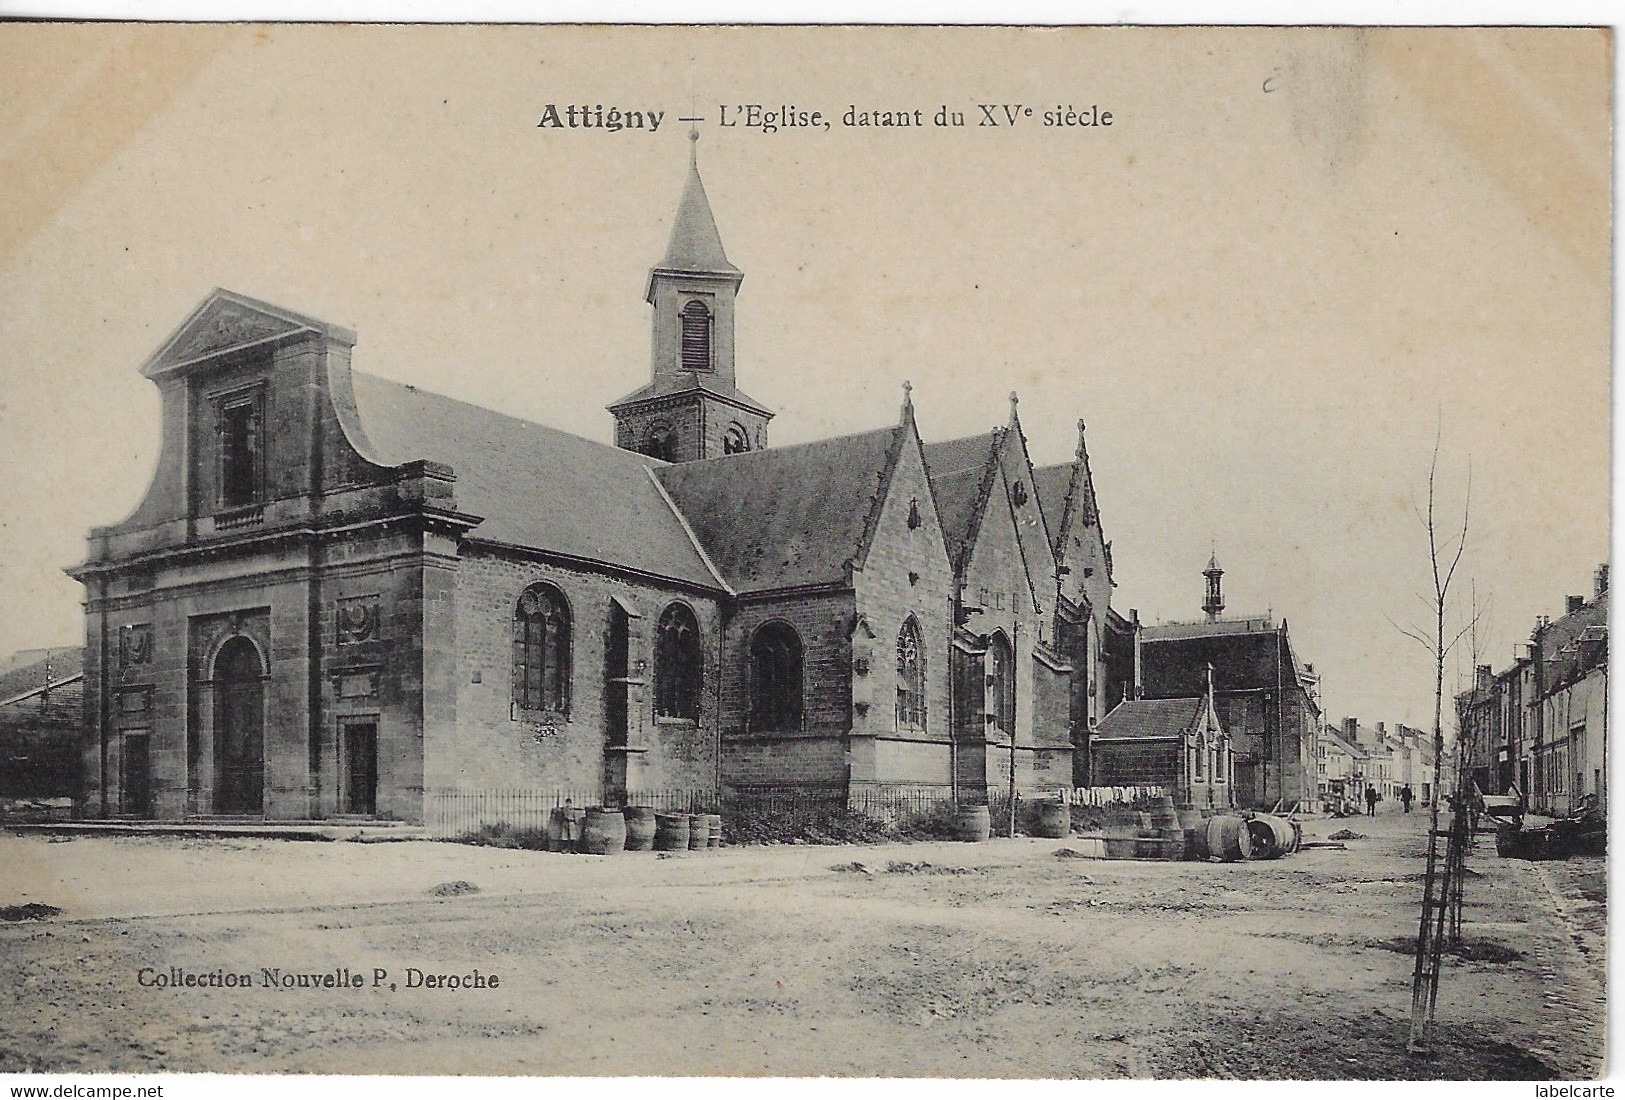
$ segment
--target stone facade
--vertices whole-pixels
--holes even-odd
[[[727,260],[693,166],[669,247],[650,277],[654,348],[649,385],[615,403],[615,448],[353,371],[351,332],[226,290],[213,293],[143,368],[161,393],[163,452],[147,497],[126,521],[92,531],[86,562],[71,571],[87,588],[82,813],[99,817],[423,820],[435,792],[555,789],[612,801],[640,792],[776,786],[954,785],[974,798],[1008,785],[1012,744],[1019,788],[1071,786],[1076,718],[1102,706],[1110,578],[1084,456],[1049,476],[1059,485],[1055,540],[1016,415],[975,454],[975,527],[950,536],[909,397],[894,427],[766,451],[767,411],[737,389],[732,310],[743,275]],[[1009,649],[1009,704],[997,705],[983,657],[996,638]],[[1066,629],[1089,635],[1070,655],[1057,642]]]

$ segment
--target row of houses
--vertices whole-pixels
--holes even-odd
[[[1081,420],[1068,462],[1035,463],[1013,393],[1003,422],[971,437],[928,439],[906,381],[898,416],[871,431],[779,448],[767,445],[773,411],[740,390],[734,319],[744,274],[727,255],[693,157],[666,248],[644,287],[652,313],[650,381],[607,406],[616,423],[611,445],[353,370],[355,332],[223,289],[210,294],[141,368],[160,394],[162,450],[152,486],[130,517],[91,532],[86,560],[69,572],[85,586],[84,709],[79,738],[78,812],[90,817],[371,817],[423,822],[436,798],[486,789],[569,788],[611,801],[654,790],[925,788],[979,801],[996,792],[1153,782],[1196,804],[1267,805],[1316,801],[1317,674],[1295,654],[1284,619],[1223,617],[1222,569],[1210,558],[1201,621],[1148,625],[1111,607],[1115,565],[1104,532]]]
[[[1339,725],[1328,724],[1322,728],[1317,746],[1319,790],[1326,801],[1346,800],[1360,805],[1369,789],[1382,800],[1395,800],[1403,788],[1409,787],[1415,799],[1424,806],[1433,800],[1440,784],[1432,736],[1429,732],[1401,723],[1390,729],[1382,721],[1369,726],[1350,716]]]
[[[1537,620],[1527,643],[1520,645],[1510,666],[1498,672],[1489,664],[1477,665],[1472,686],[1455,698],[1459,735],[1464,741],[1466,771],[1484,794],[1518,793],[1531,811],[1555,816],[1576,812],[1591,802],[1606,807],[1607,784],[1608,598],[1609,566],[1604,562],[1594,573],[1592,596],[1568,595],[1563,616]]]

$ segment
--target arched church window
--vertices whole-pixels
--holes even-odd
[[[513,688],[514,702],[520,710],[567,714],[569,707],[571,644],[571,617],[562,593],[551,585],[537,584],[525,589],[516,606],[514,624]]]
[[[1015,683],[1013,654],[1009,643],[1003,632],[995,632],[989,642],[986,660],[987,664],[988,713],[997,728],[1007,733],[1013,733],[1015,705]]]
[[[712,320],[710,312],[703,302],[693,298],[685,304],[680,312],[681,340],[681,362],[683,370],[712,370]]]
[[[702,661],[699,628],[693,612],[684,604],[674,603],[662,614],[657,630],[655,660],[655,713],[661,717],[695,719],[699,716],[702,676]]]
[[[897,655],[896,721],[898,730],[923,731],[926,727],[925,682],[924,660],[918,624],[911,615],[904,623],[898,637]]]
[[[770,622],[757,631],[751,646],[751,706],[750,729],[760,731],[797,729],[801,726],[803,648],[794,628],[783,622]]]
[[[735,422],[729,424],[724,434],[723,446],[725,454],[734,454],[745,453],[751,450],[750,439],[743,426]]]
[[[657,420],[648,426],[644,433],[643,440],[638,449],[639,453],[669,462],[675,461],[676,451],[676,433],[670,424],[663,420]]]

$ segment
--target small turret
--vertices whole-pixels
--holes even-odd
[[[1206,579],[1206,597],[1203,608],[1210,622],[1217,622],[1225,606],[1222,595],[1222,577],[1224,572],[1217,562],[1216,551],[1210,555],[1210,560],[1203,574]]]

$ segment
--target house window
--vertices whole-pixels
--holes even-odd
[[[987,664],[988,714],[997,728],[1007,733],[1013,733],[1015,721],[1015,682],[1012,651],[1009,643],[1003,632],[996,632],[990,640],[987,653]]]
[[[527,589],[517,603],[514,622],[514,657],[513,680],[514,703],[520,711],[568,713],[571,651],[571,621],[568,608],[561,593],[550,585],[538,584]]]
[[[781,621],[765,624],[756,634],[751,645],[751,729],[756,730],[783,730],[800,728],[802,714],[802,676],[803,652],[801,643],[793,628]]]
[[[698,719],[702,677],[702,662],[699,629],[694,613],[684,604],[673,604],[663,613],[657,629],[655,663],[655,705],[657,717]]]
[[[897,651],[896,725],[898,730],[923,731],[926,727],[925,682],[924,662],[917,621],[911,615],[904,623],[898,637]]]
[[[698,300],[689,300],[680,311],[681,337],[681,361],[682,369],[691,371],[712,369],[712,317],[704,303]]]
[[[225,398],[218,407],[217,428],[218,450],[218,506],[224,510],[247,507],[260,502],[263,496],[263,449],[261,403],[258,392]]]
[[[729,424],[724,435],[723,445],[725,454],[737,454],[749,452],[751,448],[749,437],[743,426],[735,422]]]

